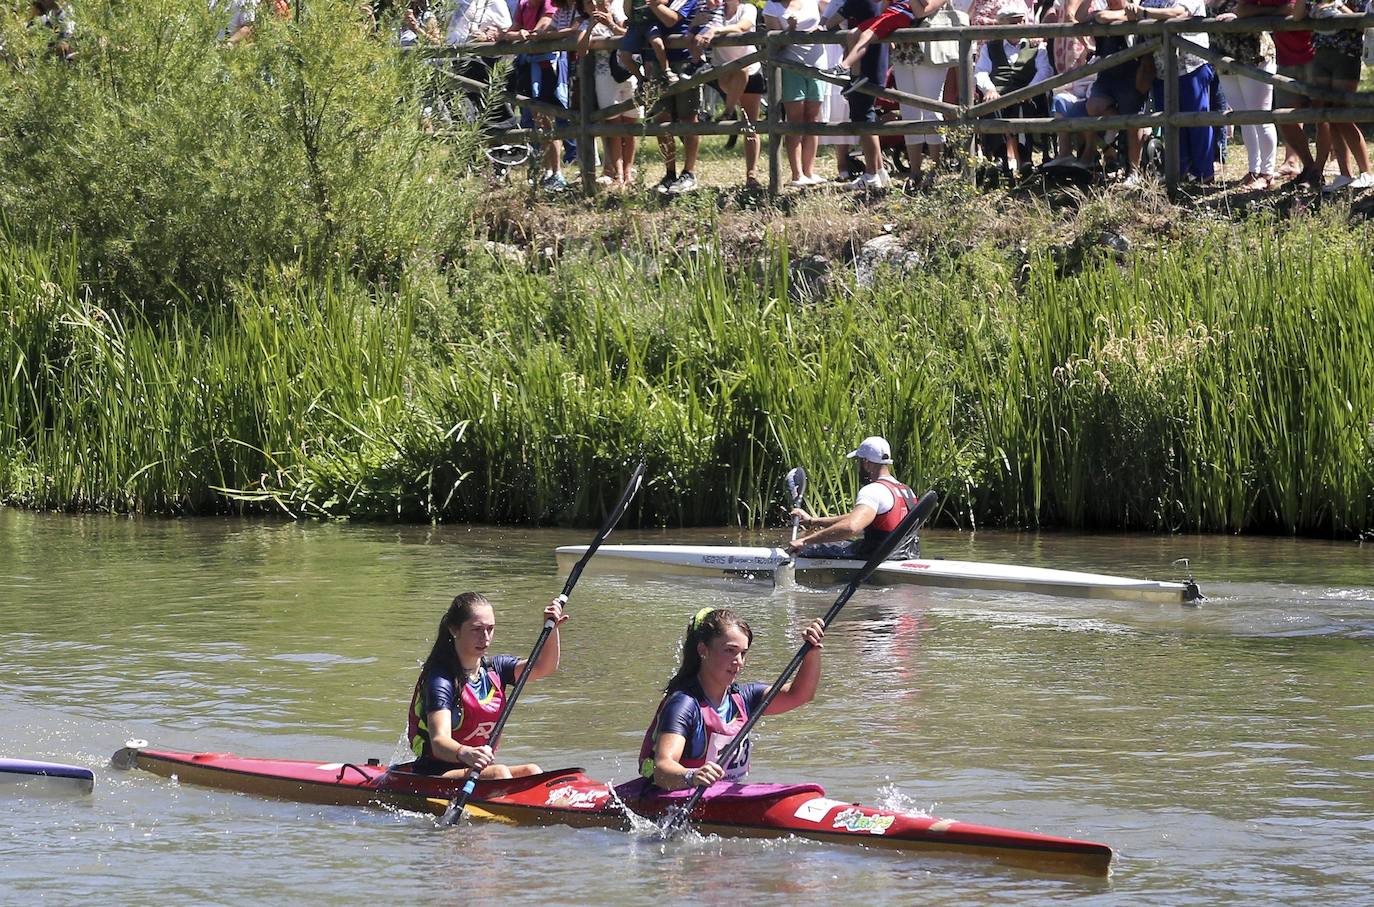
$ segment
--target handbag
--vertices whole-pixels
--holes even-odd
[[[955,40],[922,41],[918,45],[921,50],[925,65],[934,66],[950,66],[959,62],[959,42]],[[955,27],[968,26],[970,21],[967,14],[949,6],[945,6],[920,22],[917,27]]]

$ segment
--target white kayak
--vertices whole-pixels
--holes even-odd
[[[1165,603],[1188,603],[1202,599],[1196,583],[1155,581],[1109,575],[992,563],[911,558],[889,561],[878,567],[870,581],[878,585],[908,583],[940,587],[1037,593],[1057,596]],[[602,572],[649,571],[666,574],[771,579],[781,567],[792,566],[799,581],[827,585],[844,579],[847,573],[862,568],[862,560],[792,557],[785,549],[765,547],[674,545],[602,545],[587,566]],[[565,571],[586,552],[586,546],[563,546],[555,549],[559,565]]]

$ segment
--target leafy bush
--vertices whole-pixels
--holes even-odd
[[[253,39],[231,48],[218,38],[223,23],[201,3],[137,5],[121,0],[82,0],[75,61],[67,63],[51,54],[42,29],[25,29],[16,17],[0,23],[9,66],[0,68],[0,204],[21,239],[79,239],[82,276],[108,294],[149,304],[185,293],[196,297],[279,265],[318,275],[346,270],[371,280],[392,279],[412,258],[438,259],[464,240],[472,196],[459,179],[465,169],[462,147],[431,136],[420,114],[426,82],[423,64],[403,57],[345,0],[313,0],[295,21],[280,21],[262,10]]]

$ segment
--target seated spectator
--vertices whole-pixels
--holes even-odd
[[[1100,73],[1094,82],[1085,101],[1068,105],[1063,115],[1070,118],[1081,116],[1135,115],[1144,107],[1152,75],[1139,60],[1129,60]],[[1127,21],[1126,0],[1083,0],[1075,6],[1071,1],[1065,8],[1079,22],[1119,23]],[[1127,183],[1138,183],[1143,137],[1142,129],[1127,129]],[[1094,57],[1105,58],[1126,50],[1130,43],[1125,36],[1098,36],[1095,40]],[[1090,166],[1097,160],[1098,144],[1094,132],[1083,135],[1082,150],[1076,162],[1079,166]]]
[[[985,100],[992,100],[1049,79],[1053,75],[1047,47],[1039,40],[1021,39],[1016,41],[989,41],[982,46],[975,68],[975,84]],[[1019,135],[1008,133],[1002,138],[1005,148],[1005,168],[1013,176],[1030,167],[1029,150],[1023,148]],[[996,112],[994,116],[1016,118],[1048,115],[1048,104],[1042,96],[1011,105]],[[1005,0],[997,12],[998,25],[1024,25],[1027,18],[1027,10],[1020,0]]]
[[[864,173],[845,184],[845,188],[856,190],[882,190],[888,187],[891,179],[883,166],[879,136],[874,135],[861,135],[858,142],[864,163]],[[843,19],[849,27],[861,29],[878,18],[882,12],[880,0],[831,0],[823,17],[822,27],[830,27]],[[878,88],[887,85],[888,65],[888,48],[883,42],[868,44],[856,61],[862,81]],[[847,91],[850,123],[877,123],[877,115],[873,95]]]
[[[1272,123],[1241,126],[1243,140],[1247,151],[1248,170],[1237,186],[1245,192],[1271,188],[1275,180],[1275,156],[1277,145],[1277,130]],[[1271,73],[1275,72],[1274,45],[1268,33],[1252,33],[1235,34],[1215,33],[1211,35],[1212,46],[1237,61]],[[1220,80],[1232,110],[1270,110],[1273,96],[1273,85],[1234,73],[1221,73]],[[1217,22],[1237,19],[1235,11],[1240,0],[1209,0],[1207,8]]]
[[[913,27],[919,17],[910,0],[886,0],[885,5],[878,14],[853,26],[856,30],[850,38],[840,63],[829,70],[827,74],[842,79],[850,79],[854,68],[875,42],[881,42],[897,29]],[[886,84],[880,80],[875,85]]]
[[[641,0],[632,7],[619,52],[619,64],[642,80],[647,79],[647,74],[636,58],[643,55],[646,46],[651,50],[658,64],[658,73],[669,84],[675,84],[679,76],[669,64],[664,39],[664,28],[653,8],[666,6],[671,0]]]

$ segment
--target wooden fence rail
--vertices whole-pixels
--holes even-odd
[[[711,46],[751,46],[758,52],[663,88],[658,100],[701,88],[725,71],[741,68],[758,59],[768,69],[769,103],[765,122],[723,121],[704,123],[658,122],[610,123],[605,121],[637,106],[634,101],[596,110],[591,54],[586,55],[577,66],[582,87],[578,109],[566,111],[507,90],[505,102],[563,122],[546,129],[489,129],[486,138],[494,145],[576,137],[578,141],[584,193],[596,193],[594,140],[609,136],[647,136],[730,135],[753,131],[768,138],[769,191],[777,194],[781,185],[781,151],[784,136],[870,135],[887,136],[966,128],[974,135],[1017,133],[1058,135],[1156,127],[1164,130],[1165,180],[1170,193],[1176,192],[1180,179],[1178,129],[1203,126],[1341,122],[1374,123],[1374,92],[1341,92],[1276,75],[1198,45],[1189,35],[1301,31],[1329,32],[1338,30],[1374,28],[1374,14],[1299,20],[1257,17],[1220,22],[1208,18],[1114,24],[1026,24],[1002,26],[912,28],[893,32],[886,41],[893,45],[956,40],[959,45],[959,100],[957,105],[866,84],[856,89],[862,93],[941,113],[945,119],[872,123],[787,123],[781,118],[780,75],[784,68],[832,83],[840,80],[782,56],[790,45],[845,43],[851,31],[761,32],[717,38]],[[1158,50],[1164,60],[1164,110],[1137,114],[1065,119],[991,116],[1000,110]],[[975,103],[973,48],[981,41],[1133,35],[1137,43],[1127,49],[998,98]],[[1223,72],[1231,72],[1337,106],[1265,110],[1180,112],[1178,90],[1179,56],[1184,52],[1199,57]],[[427,53],[435,63],[452,62],[465,57],[513,57],[520,54],[577,51],[576,38],[462,45]],[[487,89],[484,84],[446,72],[456,86],[472,91]],[[591,50],[614,53],[619,47],[618,38],[590,41]],[[687,38],[668,39],[668,47],[685,48]]]

